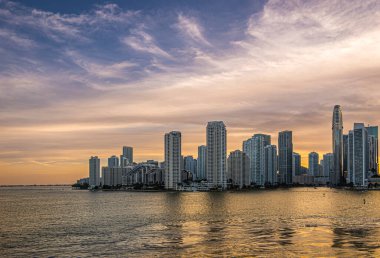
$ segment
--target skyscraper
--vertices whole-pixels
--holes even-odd
[[[250,170],[249,168],[250,164],[248,156],[243,152],[239,150],[234,150],[236,151],[231,152],[228,158],[228,164],[227,179],[232,186],[238,186],[239,188],[243,188],[244,186],[248,186],[250,185],[249,176]]]
[[[378,126],[369,126],[367,127],[366,127],[368,134],[368,138],[369,144],[368,149],[369,147],[369,169],[377,174],[378,172]]]
[[[348,146],[348,177],[350,182],[355,186],[368,186],[369,157],[368,138],[368,132],[363,123],[354,123],[354,129],[349,131]]]
[[[133,147],[125,146],[123,146],[123,157],[126,157],[127,158],[129,163],[133,163]]]
[[[110,168],[114,168],[119,167],[119,158],[116,156],[114,155],[108,158],[108,167]]]
[[[181,165],[182,161],[181,148],[181,132],[174,131],[165,134],[165,189],[177,189],[177,185],[182,182],[181,177]]]
[[[100,159],[96,156],[91,156],[91,157],[89,160],[89,183],[90,187],[100,186]]]
[[[277,165],[278,161],[277,156],[277,147],[274,145],[268,145],[264,147],[264,184],[275,185],[278,183],[277,172]]]
[[[271,136],[263,134],[255,134],[255,135],[243,142],[243,150],[248,156],[250,160],[250,172],[249,179],[250,177],[250,182],[259,185],[264,185],[265,181],[264,180],[264,147],[271,144]]]
[[[297,176],[302,174],[301,171],[301,155],[299,153],[293,152],[293,157],[292,164],[293,164],[292,168],[293,176]]]
[[[254,175],[254,167],[253,148],[253,136],[245,141],[243,141],[243,145],[242,147],[244,154],[245,152],[248,157],[250,162],[250,167],[249,178],[250,184],[255,183],[256,183],[256,178]]]
[[[334,157],[335,156],[331,153],[328,153],[323,155],[323,176],[325,177],[329,177],[330,179],[330,174],[333,173]]]
[[[185,156],[184,159],[184,169],[189,172],[191,172],[192,176],[193,179],[197,179],[197,159],[194,159],[193,156]]]
[[[227,135],[225,124],[221,121],[211,121],[213,122],[208,122],[206,139],[207,143],[207,157],[206,155],[207,163],[207,168],[206,170],[209,187],[213,188],[217,188],[226,189],[226,151]]]
[[[347,161],[348,145],[348,136],[349,135],[345,134],[343,136],[343,176],[346,176],[348,170],[347,169]]]
[[[270,135],[259,134],[255,134],[252,138],[253,143],[252,156],[253,162],[250,163],[253,165],[253,169],[250,170],[254,173],[250,176],[254,179],[253,181],[258,185],[259,185],[263,186],[265,182],[264,163],[265,163],[264,154],[264,148],[271,143],[271,139]]]
[[[293,161],[292,163],[293,150],[292,135],[292,131],[283,131],[279,133],[278,141],[279,155],[279,169],[280,183],[287,184],[292,184],[292,169]]]
[[[334,169],[329,182],[333,185],[338,185],[344,183],[343,176],[343,126],[342,111],[340,106],[336,105],[333,110],[332,127],[332,146],[334,158]]]
[[[204,145],[202,145],[198,147],[198,151],[197,168],[197,177],[199,180],[206,179],[206,161],[207,147]]]
[[[309,152],[309,175],[314,176],[319,176],[319,154],[315,152],[311,152],[310,154]]]

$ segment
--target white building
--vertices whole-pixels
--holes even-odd
[[[90,187],[100,186],[100,159],[96,156],[92,156],[89,160],[89,183]]]
[[[172,131],[172,132],[165,134],[165,189],[177,189],[178,184],[182,182],[181,177],[181,165],[182,161],[181,148],[181,132],[176,131]]]
[[[222,121],[211,121],[213,122],[208,122],[207,129],[206,139],[207,143],[207,168],[206,168],[208,184],[210,188],[215,188],[224,189],[227,187],[226,176],[226,155],[227,133],[225,125]]]

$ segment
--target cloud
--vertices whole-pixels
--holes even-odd
[[[134,29],[136,30],[132,30],[131,36],[122,37],[121,42],[128,46],[137,51],[145,52],[151,54],[167,58],[172,58],[169,53],[168,53],[159,47],[152,36],[141,29]]]
[[[211,46],[211,45],[208,41],[204,36],[203,33],[204,29],[200,25],[193,17],[188,17],[182,14],[178,14],[178,22],[175,27],[188,38],[189,38],[195,42],[200,43],[204,45]]]
[[[128,12],[113,4],[99,6],[78,15],[49,13],[48,25],[73,27],[89,41],[83,44],[62,47],[56,42],[36,41],[41,36],[18,31],[15,22],[28,22],[29,14],[24,21],[19,17],[4,28],[10,33],[46,45],[43,54],[39,47],[22,55],[13,48],[6,49],[0,75],[0,141],[6,162],[38,160],[42,156],[55,161],[60,157],[85,164],[89,155],[109,156],[120,152],[120,146],[127,144],[135,147],[137,160],[153,158],[163,160],[163,133],[178,129],[183,132],[183,154],[196,154],[197,145],[204,144],[206,123],[210,120],[224,120],[228,128],[228,150],[240,148],[243,140],[255,133],[271,133],[275,143],[278,131],[289,129],[294,131],[295,150],[303,155],[313,149],[321,153],[331,152],[331,115],[334,104],[342,104],[345,130],[351,128],[353,122],[378,123],[380,104],[379,82],[380,56],[380,5],[378,1],[268,1],[263,8],[234,24],[246,24],[238,28],[234,25],[234,41],[219,36],[217,30],[207,30],[207,36],[201,24],[210,24],[217,14],[207,16],[208,21],[178,13],[177,9],[161,9],[155,13],[142,10],[131,16],[124,17]],[[57,28],[54,33],[65,39],[71,38]],[[91,25],[98,30],[96,34],[86,30]],[[7,11],[1,10],[0,17],[8,16]],[[98,29],[108,24],[109,31]],[[130,22],[132,26],[118,26]],[[175,31],[169,23],[175,23]],[[219,41],[224,44],[213,47]]]
[[[15,44],[24,48],[31,48],[36,47],[36,43],[32,40],[26,37],[24,37],[13,32],[5,29],[0,29],[0,37],[4,39],[3,40],[7,41],[7,40]]]
[[[64,43],[68,40],[73,39],[80,41],[88,41],[90,38],[84,35],[108,25],[115,25],[115,23],[123,25],[130,23],[133,18],[138,15],[138,11],[124,11],[115,4],[97,5],[95,9],[90,11],[90,12],[78,14],[63,14],[26,7],[18,3],[6,1],[0,4],[0,17],[4,22],[13,26],[28,27],[32,28],[43,33],[50,38],[58,42]]]
[[[66,51],[67,55],[72,59],[74,63],[86,71],[90,76],[94,76],[97,78],[117,78],[122,79],[126,77],[129,68],[135,67],[138,65],[129,61],[123,61],[114,63],[106,64],[101,63],[88,60],[84,57],[74,51]]]

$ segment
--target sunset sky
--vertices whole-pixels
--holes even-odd
[[[313,150],[321,154],[331,152],[331,124],[333,105],[342,105],[345,132],[352,128],[354,121],[378,126],[380,114],[380,1],[219,1],[76,1],[21,1],[15,2],[0,0],[0,184],[40,184],[73,183],[77,179],[88,176],[88,158],[92,155],[100,155],[105,166],[107,157],[120,154],[123,145],[134,146],[135,161],[151,159],[163,161],[164,133],[174,130],[182,131],[183,155],[197,156],[197,146],[205,143],[206,121],[223,120],[228,128],[227,152],[241,148],[242,141],[257,133],[271,134],[273,142],[277,144],[277,133],[283,130],[293,130],[294,150],[302,154],[303,164],[307,165],[307,154]]]

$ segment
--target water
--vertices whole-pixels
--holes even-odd
[[[234,193],[175,193],[153,192],[93,192],[72,190],[68,187],[2,187],[0,191],[0,257],[23,256],[65,256],[74,257],[113,256],[146,257],[157,256],[184,257],[225,256],[313,256],[380,256],[380,192],[354,192],[321,188],[295,188],[287,190],[277,190]]]

